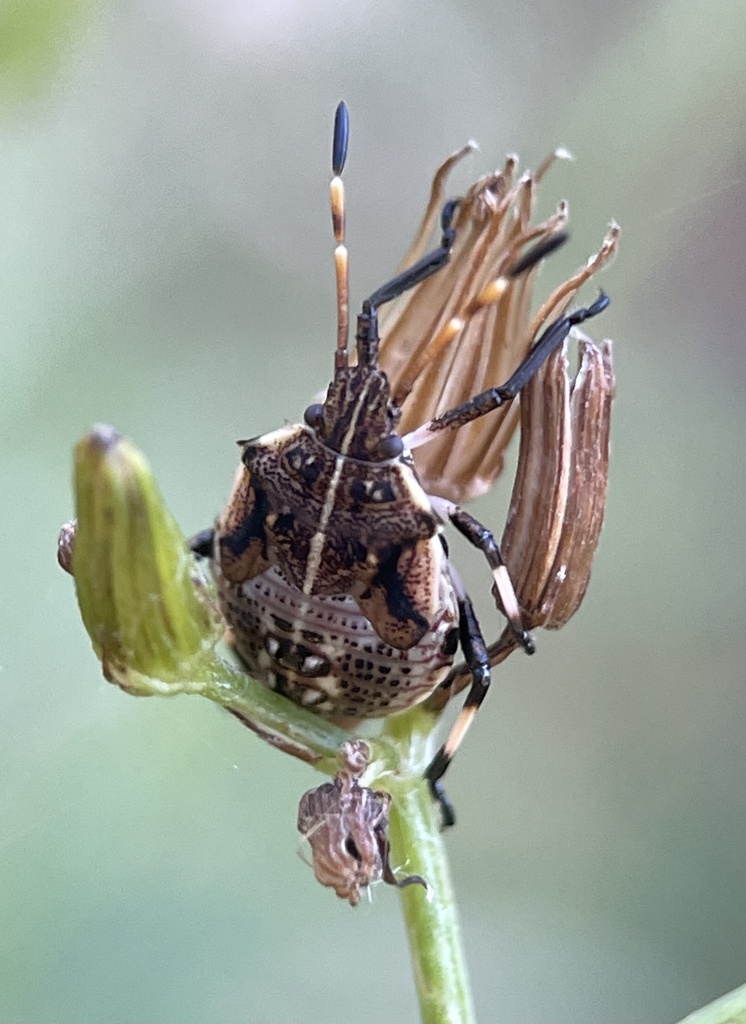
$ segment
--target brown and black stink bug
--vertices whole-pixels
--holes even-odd
[[[495,598],[526,653],[534,652],[533,637],[524,629],[519,606],[494,535],[454,502],[424,491],[410,451],[446,430],[457,429],[514,399],[575,325],[601,312],[609,302],[606,296],[551,323],[507,381],[438,416],[402,437],[397,429],[406,397],[398,402],[379,363],[378,309],[437,273],[449,262],[456,234],[453,224],[459,201],[447,202],[441,211],[441,244],[369,295],[357,320],[355,357],[348,355],[348,289],[344,194],[341,178],[348,142],[348,111],[340,102],[334,124],[331,194],[338,296],[338,332],[333,377],[323,403],[309,406],[303,424],[286,426],[242,443],[242,459],[230,498],[215,527],[194,538],[193,550],[211,558],[221,606],[236,649],[251,675],[306,708],[337,719],[362,719],[400,712],[427,698],[447,676],[460,646],[472,680],[465,704],[448,738],[428,768],[427,777],[449,824],[454,816],[439,784],[489,686],[490,657],[469,597],[448,556],[442,530],[449,523],[484,553],[493,575]],[[480,293],[465,317],[496,303],[511,280],[525,273],[566,239],[557,232],[534,247]],[[439,351],[465,325],[465,319],[449,322],[432,344]]]

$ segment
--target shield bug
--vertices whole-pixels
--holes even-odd
[[[354,354],[348,351],[348,286],[344,189],[341,177],[347,154],[349,123],[346,105],[340,102],[334,122],[331,194],[337,288],[337,335],[333,377],[323,402],[307,407],[303,421],[243,442],[241,461],[229,501],[214,527],[193,539],[193,550],[211,558],[221,606],[236,651],[254,677],[301,705],[321,714],[348,722],[400,712],[429,697],[448,675],[460,646],[472,683],[451,733],[426,772],[447,824],[454,820],[440,781],[489,688],[491,658],[467,591],[450,560],[442,531],[450,524],[483,553],[490,568],[496,602],[518,644],[529,654],[534,648],[494,534],[449,497],[427,492],[418,475],[411,450],[466,426],[514,400],[574,327],[601,312],[609,302],[603,292],[592,305],[558,317],[545,329],[508,379],[400,434],[399,425],[417,374],[438,358],[479,314],[496,306],[504,293],[567,238],[559,229],[532,246],[425,339],[407,385],[394,390],[379,358],[378,310],[438,275],[452,258],[460,200],[447,201],[440,212],[440,244],[407,266],[365,299],[357,319]]]

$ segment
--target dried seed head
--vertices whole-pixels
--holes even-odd
[[[506,380],[527,354],[544,325],[563,314],[578,289],[609,259],[616,245],[618,229],[613,225],[599,252],[564,284],[557,288],[532,318],[532,292],[539,267],[506,282],[497,302],[480,309],[491,285],[515,264],[528,243],[542,242],[562,231],[568,220],[567,205],[561,202],[553,215],[541,223],[531,224],[538,183],[555,160],[568,154],[558,149],[533,173],[517,176],[518,157],[509,156],[502,169],[477,181],[460,201],[454,224],[457,236],[449,264],[382,312],[380,358],[398,402],[405,400],[399,430],[403,436],[445,411]],[[505,448],[518,422],[519,402],[515,402],[453,432],[445,432],[414,453],[416,467],[426,490],[460,503],[488,491],[502,467]],[[428,206],[414,243],[402,266],[408,266],[423,255],[430,235],[435,231],[445,192],[445,182],[450,169],[474,147],[472,143],[448,158],[435,173]],[[430,339],[448,336],[447,347],[431,358],[426,352]],[[448,325],[466,319],[464,330],[448,332]],[[480,308],[472,318],[470,310]]]
[[[410,876],[397,881],[390,866],[388,833],[390,794],[361,786],[359,780],[369,764],[369,749],[363,741],[351,741],[342,745],[341,754],[344,765],[333,780],[305,793],[299,802],[298,829],[310,844],[315,875],[320,884],[334,889],[338,897],[345,899],[353,906],[358,905],[362,889],[379,880],[401,887],[416,883],[428,887],[420,876]]]

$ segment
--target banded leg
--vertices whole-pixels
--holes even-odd
[[[494,534],[473,516],[458,505],[439,497],[431,496],[431,501],[434,508],[443,519],[451,522],[458,531],[475,547],[483,553],[492,571],[494,583],[493,592],[498,602],[498,607],[505,615],[517,639],[527,654],[535,654],[535,645],[532,635],[524,627],[518,600],[507,569]]]
[[[486,695],[491,681],[491,657],[470,599],[455,571],[451,567],[451,573],[458,599],[460,640],[467,668],[471,676],[471,685],[465,701],[447,738],[425,773],[433,794],[440,805],[444,827],[455,823],[454,810],[440,782],[461,743]],[[461,534],[484,554],[491,569],[494,581],[494,592],[515,636],[526,652],[532,654],[536,651],[533,637],[524,627],[518,602],[511,580],[493,533],[467,512],[454,503],[432,496],[433,506],[441,517],[450,521]]]
[[[424,774],[433,795],[440,805],[443,825],[448,828],[456,823],[454,808],[446,794],[441,780],[452,760],[478,708],[484,699],[489,688],[491,677],[489,653],[471,601],[458,577],[454,573],[454,582],[458,596],[460,642],[466,663],[471,674],[472,684],[464,704],[445,743],[441,747]]]

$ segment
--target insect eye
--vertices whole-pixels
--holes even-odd
[[[381,459],[388,459],[395,458],[401,455],[404,449],[403,441],[400,435],[396,434],[391,434],[384,438],[380,443],[378,447],[378,454]]]
[[[304,419],[306,424],[312,428],[316,428],[320,426],[323,419],[324,408],[322,404],[315,403],[306,408],[304,415]]]

